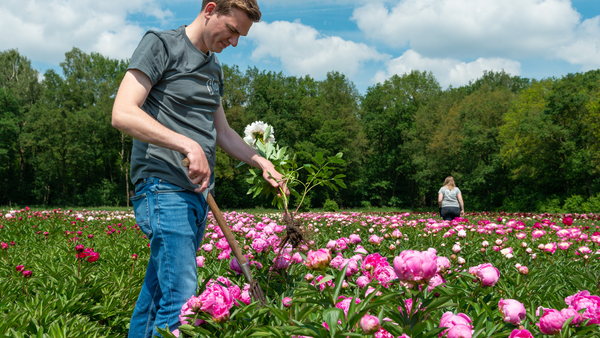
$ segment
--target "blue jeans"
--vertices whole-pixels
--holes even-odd
[[[144,180],[136,186],[136,196],[131,198],[138,226],[150,241],[151,254],[143,285],[130,322],[129,337],[151,337],[157,334],[156,327],[164,328],[168,325],[171,332],[180,325],[179,316],[182,305],[193,295],[197,293],[198,283],[196,255],[204,234],[208,206],[205,199],[202,195],[184,189],[159,178],[151,177]]]
[[[451,221],[458,217],[460,217],[460,207],[442,207],[441,210],[441,217],[445,220]]]

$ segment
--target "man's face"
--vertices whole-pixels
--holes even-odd
[[[207,7],[207,12],[204,16],[208,19],[207,23],[205,41],[207,47],[211,52],[219,53],[231,44],[233,47],[237,46],[240,36],[246,36],[253,23],[248,17],[245,12],[237,8],[232,8],[230,13],[226,15],[221,15],[214,12],[215,11],[208,12],[210,9],[208,4]]]

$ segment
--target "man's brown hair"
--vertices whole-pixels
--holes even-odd
[[[261,13],[256,0],[203,0],[202,5],[202,11],[205,9],[208,3],[212,2],[216,4],[216,13],[220,15],[226,15],[230,14],[232,6],[243,11],[247,14],[248,18],[254,22],[259,22],[261,18]]]

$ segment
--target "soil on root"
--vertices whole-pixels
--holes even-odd
[[[309,243],[308,237],[311,233],[306,229],[304,227],[300,219],[293,219],[289,214],[285,214],[283,220],[286,225],[286,235],[282,239],[278,249],[279,253],[287,244],[290,244],[294,249],[298,247],[302,244],[306,245],[308,248],[312,247]]]

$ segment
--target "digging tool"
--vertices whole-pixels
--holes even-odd
[[[226,222],[212,195],[209,192],[206,196],[207,202],[210,208],[234,255],[239,265],[246,280],[250,284],[249,293],[254,300],[258,300],[260,306],[265,306],[267,303],[264,293],[257,281],[252,278],[249,265],[245,256],[243,255],[241,250]],[[185,167],[189,167],[189,160],[186,158],[180,163]]]

